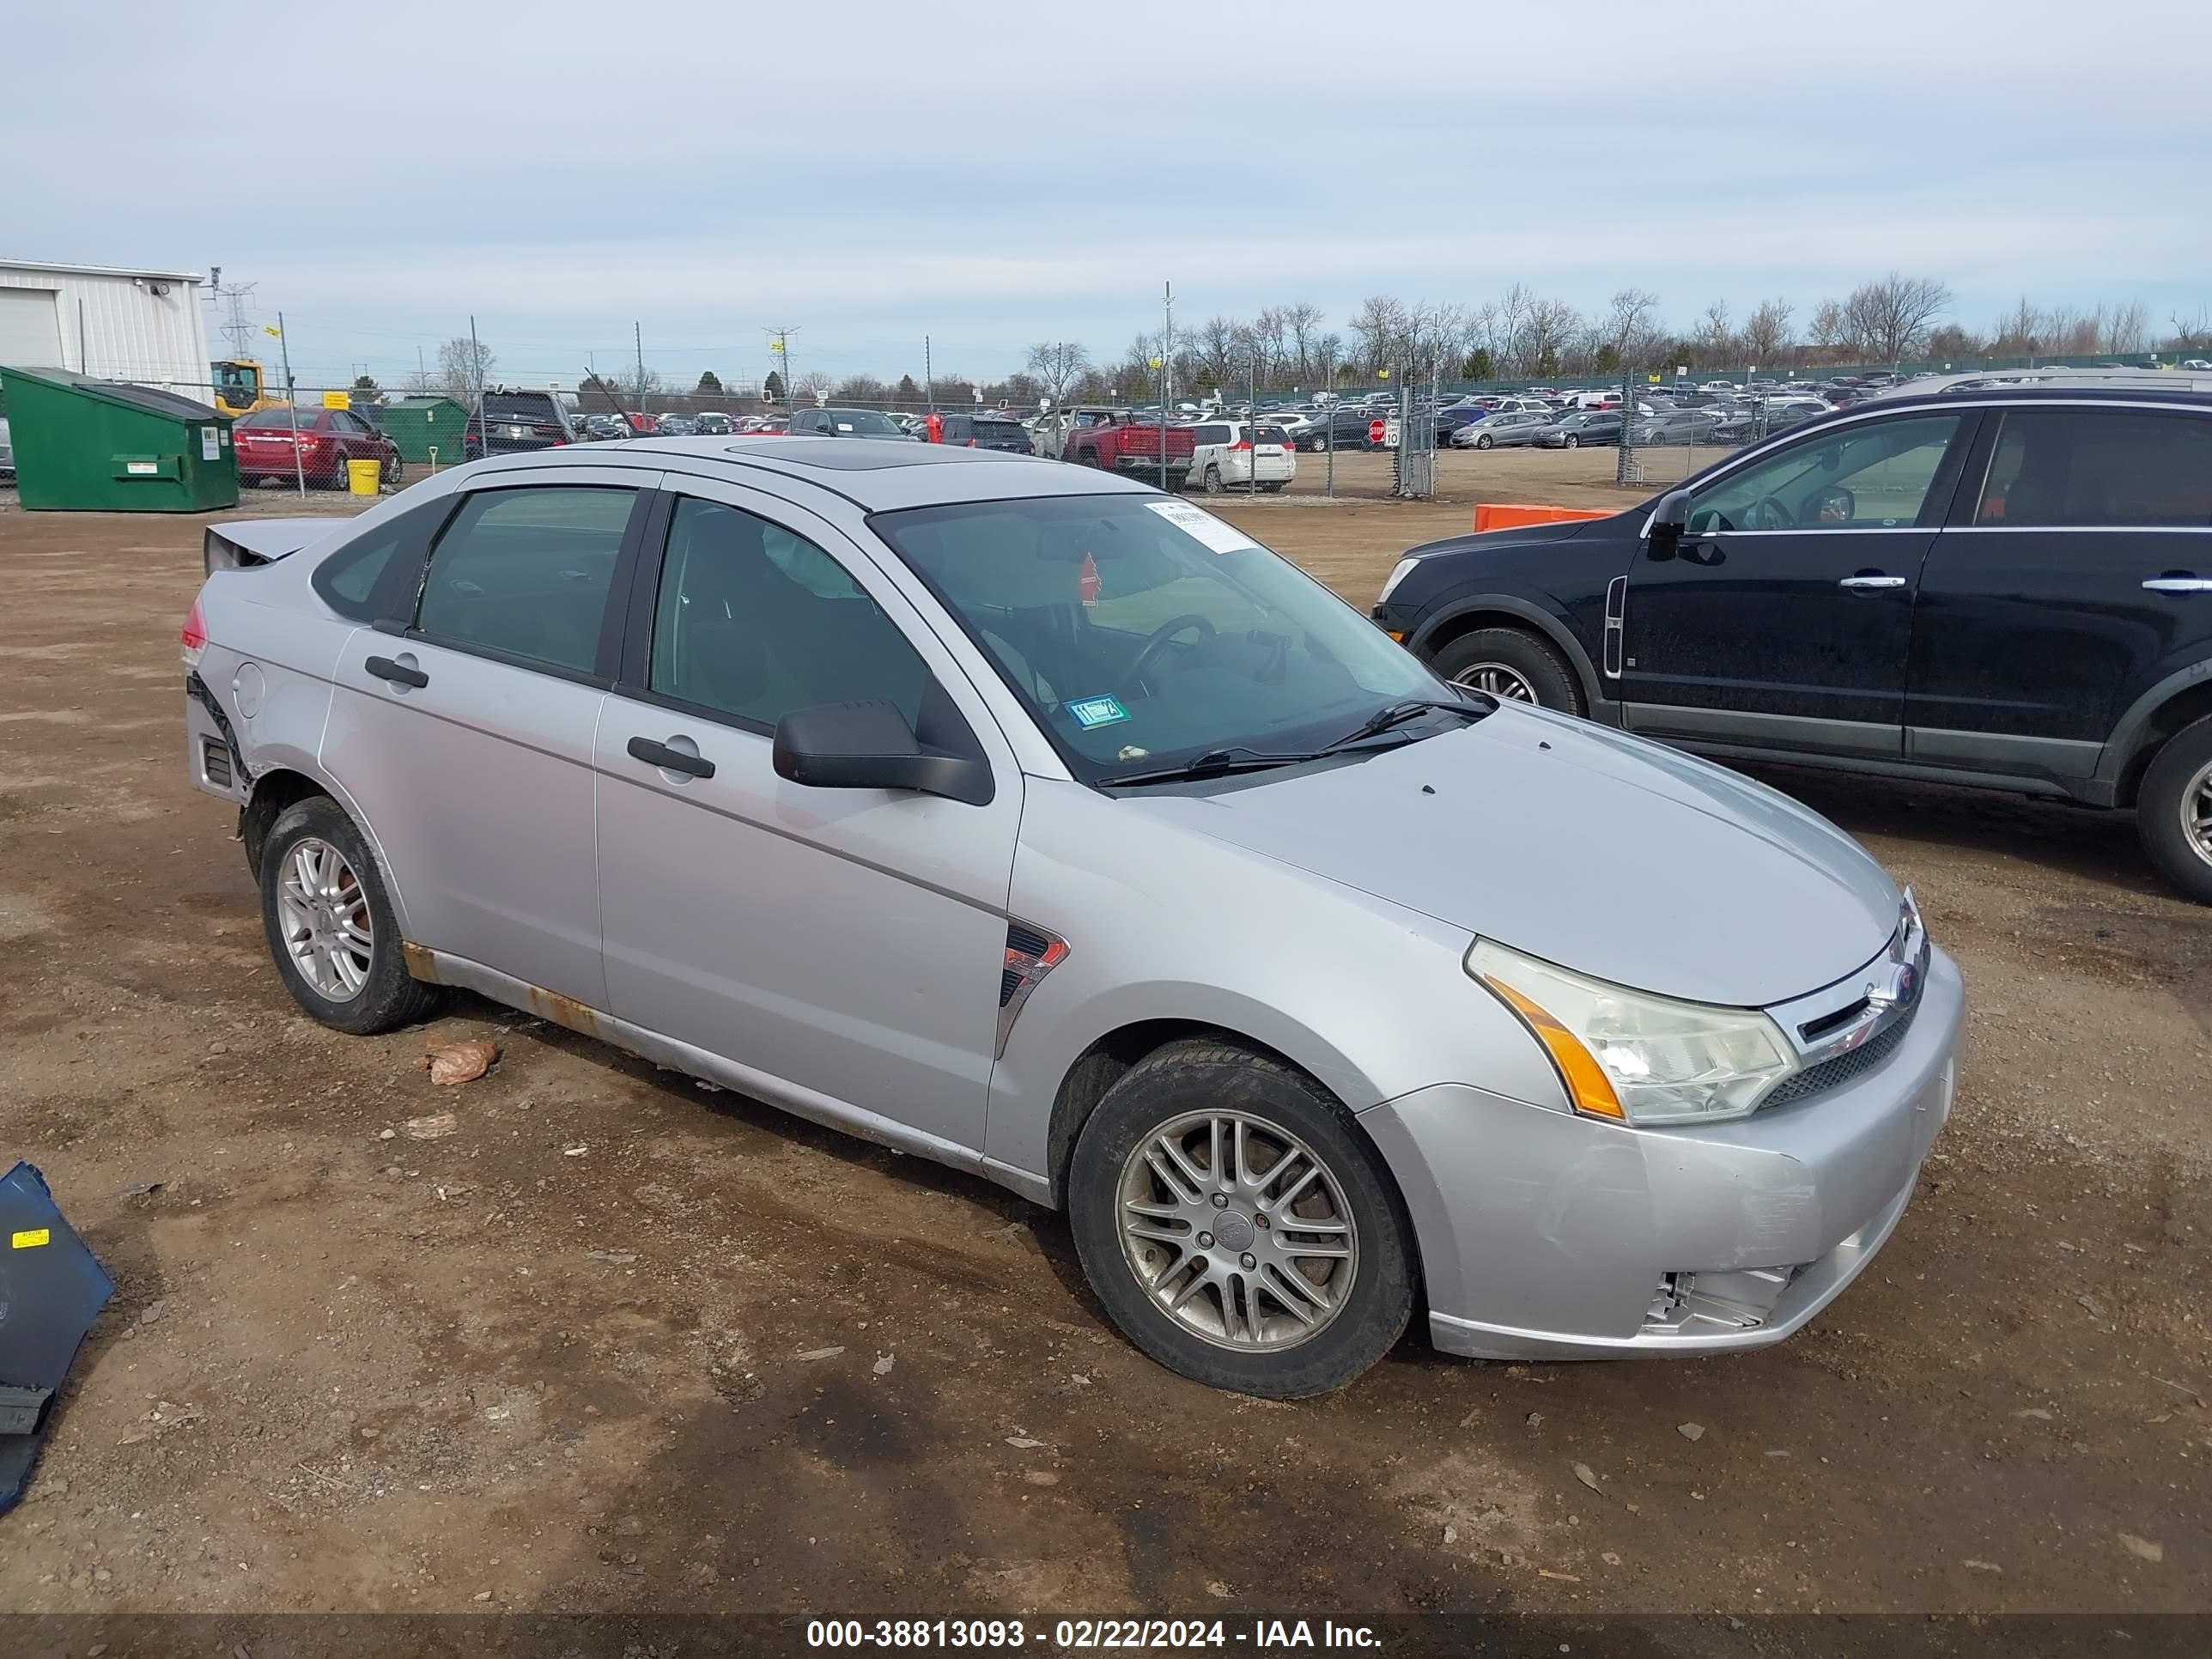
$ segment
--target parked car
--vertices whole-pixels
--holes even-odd
[[[1571,412],[1537,432],[1533,441],[1536,446],[1547,448],[1572,448],[1596,445],[1619,445],[1623,419],[1617,410],[1584,410]]]
[[[301,478],[316,486],[343,489],[350,486],[347,463],[355,459],[376,461],[380,483],[396,485],[403,479],[404,470],[397,444],[353,411],[302,405],[268,407],[239,419],[233,427],[233,445],[240,485],[292,483]]]
[[[912,441],[905,428],[884,411],[862,409],[829,408],[817,409],[801,408],[792,412],[788,429],[792,434],[878,438],[902,441]]]
[[[1710,434],[1716,441],[1741,442],[1764,436],[1829,412],[1829,405],[1819,398],[1775,398],[1760,404],[1735,406],[1723,414]]]
[[[1443,674],[1734,760],[1764,758],[2067,799],[2091,807],[2132,807],[2148,855],[2183,892],[2212,903],[2212,398],[2203,393],[2045,386],[1882,398],[1778,435],[1707,468],[1682,487],[1616,518],[1458,539],[1415,550],[1392,574],[1375,616]]]
[[[575,442],[577,434],[565,403],[552,392],[502,388],[485,392],[481,422],[472,410],[465,432],[465,456],[472,461],[485,455],[484,428],[489,428],[489,453],[495,455],[541,451]]]
[[[1525,447],[1536,442],[1539,434],[1553,422],[1548,411],[1528,410],[1509,410],[1489,413],[1481,419],[1462,426],[1452,434],[1451,442],[1454,447],[1486,450],[1503,447]]]
[[[696,431],[695,422],[689,417],[680,414],[668,413],[656,417],[655,435],[672,437],[695,435]]]
[[[1279,493],[1296,477],[1296,459],[1286,434],[1275,425],[1245,422],[1202,422],[1193,429],[1194,447],[1189,477],[1209,494],[1218,494],[1229,488],[1255,485],[1265,493]]]
[[[1384,447],[1370,437],[1373,422],[1384,418],[1382,410],[1362,405],[1339,405],[1316,422],[1295,441],[1297,447],[1314,453],[1333,449],[1364,451]]]
[[[1758,785],[1614,731],[1448,685],[1313,580],[1202,508],[1115,476],[952,447],[854,439],[835,458],[787,440],[556,452],[451,471],[285,555],[280,543],[235,568],[221,526],[182,633],[191,780],[234,808],[277,979],[312,1018],[347,1034],[387,1032],[434,1013],[444,987],[464,987],[701,1079],[1060,1206],[1097,1304],[1144,1353],[1202,1382],[1282,1398],[1346,1384],[1393,1347],[1416,1314],[1445,1352],[1510,1358],[1706,1355],[1778,1342],[1843,1291],[1890,1237],[1950,1105],[1963,991],[1912,902],[1850,838]]]
[[[1167,489],[1179,490],[1188,475],[1194,443],[1192,425],[1160,424],[1158,416],[1148,422],[1130,410],[1103,406],[1076,406],[1055,411],[1035,430],[1036,453],[1076,465],[1126,472],[1149,482],[1159,481],[1164,465]]]
[[[987,449],[1028,457],[1036,452],[1030,432],[1016,419],[966,413],[941,415],[941,443]]]
[[[704,411],[696,416],[693,422],[695,433],[699,435],[728,435],[733,432],[733,421],[728,414],[718,411]]]
[[[627,422],[618,415],[594,414],[586,417],[582,437],[590,441],[619,441],[634,435]]]
[[[1636,420],[1630,427],[1630,441],[1638,446],[1689,445],[1710,441],[1721,416],[1709,407],[1668,409]]]

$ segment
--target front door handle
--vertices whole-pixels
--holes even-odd
[[[655,766],[700,778],[711,778],[715,773],[714,763],[701,756],[686,752],[644,737],[634,737],[628,741],[627,752],[633,757]]]
[[[368,673],[394,684],[417,689],[426,687],[428,683],[428,675],[419,669],[383,656],[371,656],[365,659],[364,667]]]
[[[2174,573],[2143,581],[2141,586],[2146,591],[2166,593],[2212,592],[2212,578],[2199,577],[2191,574]]]
[[[1851,592],[1874,592],[1899,589],[1907,586],[1907,578],[1869,571],[1839,580],[1838,586]]]

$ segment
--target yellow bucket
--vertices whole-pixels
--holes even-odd
[[[346,465],[349,492],[356,495],[374,496],[379,494],[381,464],[374,459],[348,459]]]

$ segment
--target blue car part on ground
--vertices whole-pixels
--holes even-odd
[[[21,1161],[0,1182],[0,1513],[5,1513],[21,1497],[49,1424],[52,1403],[93,1323],[112,1292],[112,1281],[60,1213],[40,1170]]]

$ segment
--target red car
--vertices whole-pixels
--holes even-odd
[[[381,483],[397,486],[404,471],[396,443],[360,416],[349,410],[301,406],[264,409],[237,421],[232,431],[240,484],[250,487],[258,483],[290,483],[302,472],[311,484],[343,489],[349,486],[348,460],[377,460]],[[297,421],[298,464],[295,461],[294,421]]]

